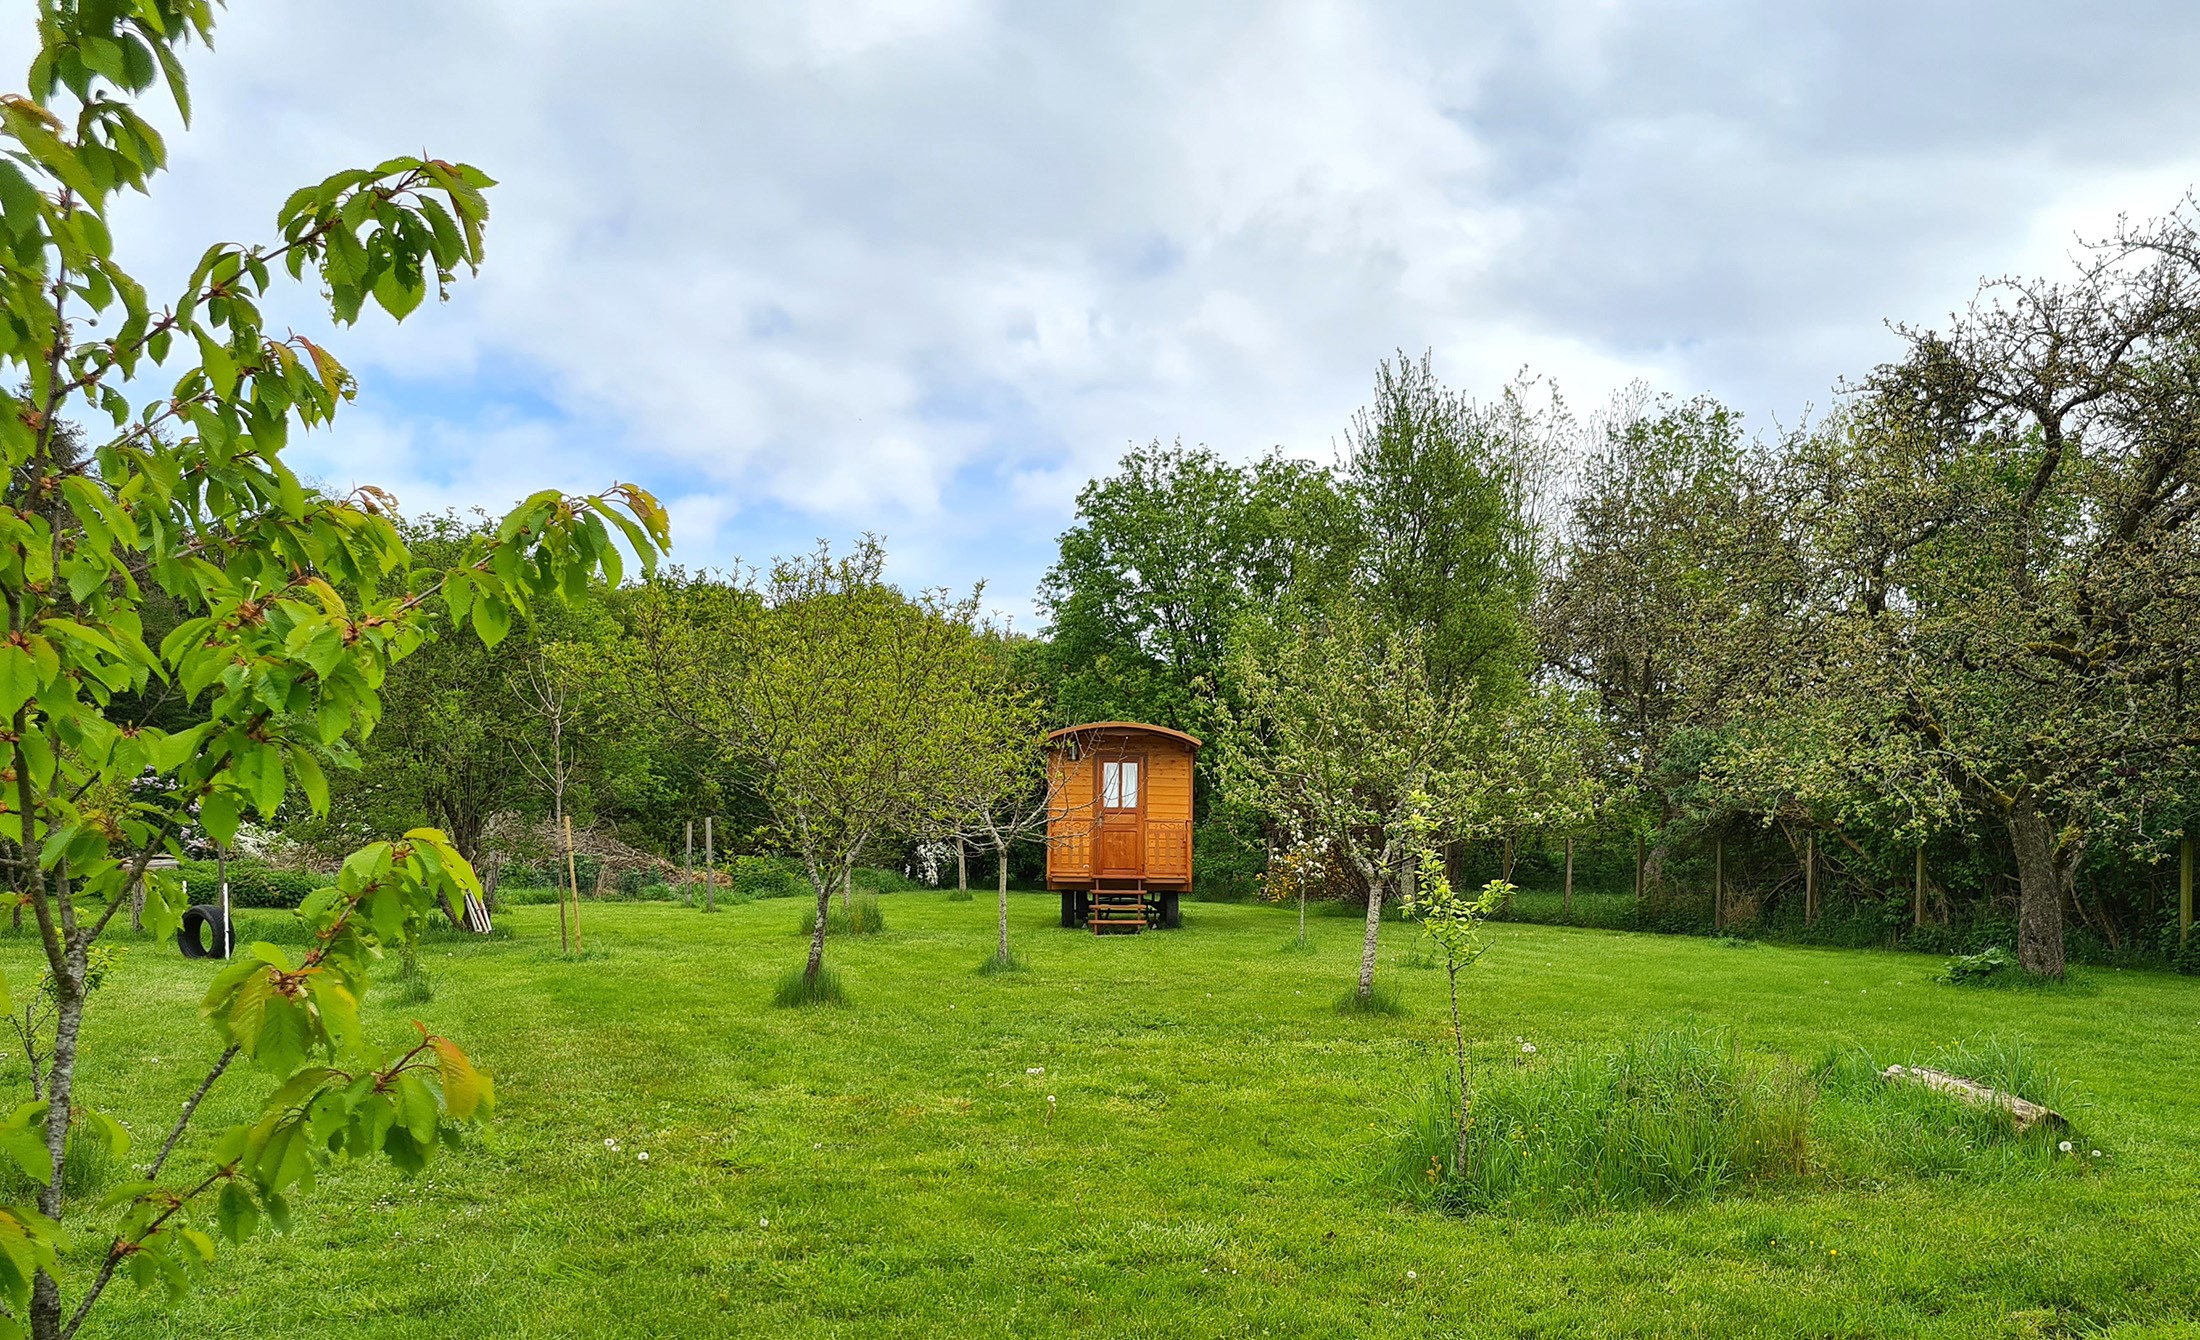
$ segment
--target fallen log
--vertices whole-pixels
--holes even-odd
[[[1951,1095],[1975,1106],[2000,1108],[2011,1115],[2017,1133],[2022,1134],[2042,1121],[2055,1129],[2068,1128],[2068,1120],[2058,1112],[2010,1093],[2004,1092],[1946,1072],[1924,1067],[1905,1067],[1898,1064],[1887,1067],[1881,1077],[1888,1082],[1911,1082]]]

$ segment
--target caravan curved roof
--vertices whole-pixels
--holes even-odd
[[[1204,747],[1199,739],[1185,732],[1152,724],[1124,721],[1106,721],[1073,725],[1049,733],[1046,738],[1050,743],[1067,737],[1105,731],[1133,731],[1157,734],[1181,741],[1196,750]]]

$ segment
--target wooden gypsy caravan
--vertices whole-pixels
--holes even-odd
[[[1193,762],[1201,741],[1170,728],[1127,722],[1101,722],[1068,727],[1048,735],[1049,817],[1047,851],[1047,887],[1061,893],[1061,924],[1066,927],[1089,926],[1096,934],[1135,933],[1148,926],[1179,927],[1179,898],[1191,890]]]

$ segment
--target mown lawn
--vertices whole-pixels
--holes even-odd
[[[433,1001],[400,1009],[381,985],[369,1006],[394,1031],[413,1016],[462,1040],[497,1079],[500,1115],[481,1140],[410,1184],[382,1167],[346,1166],[305,1199],[294,1232],[233,1251],[173,1320],[124,1285],[89,1334],[140,1337],[412,1336],[1349,1335],[2200,1335],[2200,980],[2107,970],[2047,992],[1935,986],[1935,960],[1887,953],[1725,947],[1710,941],[1509,925],[1469,981],[1466,1004],[1485,1064],[1510,1064],[1522,1036],[1548,1057],[1684,1018],[1729,1027],[1745,1046],[1814,1061],[1831,1045],[1859,1044],[1892,1061],[1968,1036],[2020,1037],[2086,1094],[2085,1141],[2107,1151],[2096,1175],[1765,1190],[1713,1204],[1568,1218],[1449,1218],[1405,1206],[1373,1179],[1393,1132],[1447,1046],[1442,973],[1399,966],[1413,929],[1387,926],[1383,973],[1406,992],[1405,1017],[1341,1017],[1332,1007],[1357,958],[1357,922],[1317,917],[1314,953],[1286,953],[1291,914],[1254,906],[1188,905],[1184,932],[1108,940],[1054,929],[1051,897],[1017,895],[1014,931],[1032,972],[983,978],[994,904],[907,893],[886,898],[888,934],[832,945],[852,1000],[845,1009],[775,1010],[765,1002],[799,952],[796,903],[763,901],[709,915],[668,905],[589,906],[587,961],[557,958],[555,908],[513,909],[506,940],[432,944]],[[149,1146],[217,1049],[194,1010],[210,968],[141,941],[98,999],[84,1089]],[[215,1122],[240,1119],[264,1084],[239,1074],[208,1105]],[[0,944],[19,996],[32,976],[25,942]]]

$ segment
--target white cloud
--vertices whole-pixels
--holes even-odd
[[[1246,457],[1276,446],[1325,457],[1385,353],[1433,347],[1447,379],[1486,394],[1529,364],[1586,407],[1634,376],[1789,419],[1892,348],[1881,318],[1935,319],[1987,272],[2048,266],[2119,210],[2159,211],[2200,174],[2200,149],[2167,129],[2192,124],[2200,19],[2166,3],[2106,16],[2057,6],[1267,4],[1030,6],[951,0],[714,5],[663,0],[390,0],[370,7],[270,0],[224,13],[218,53],[192,60],[200,116],[159,199],[124,212],[132,253],[149,273],[178,276],[213,237],[260,236],[287,190],[338,167],[420,149],[477,162],[499,178],[487,271],[397,330],[377,317],[332,338],[366,383],[357,412],[299,447],[301,466],[333,483],[375,478],[415,505],[500,504],[533,487],[634,478],[672,499],[684,561],[758,558],[821,536],[883,530],[905,581],[965,584],[983,575],[1011,608],[1025,599],[1080,484],[1135,440],[1181,437]],[[21,69],[28,23],[0,32],[0,61]],[[281,316],[315,331],[310,302],[292,300]]]

